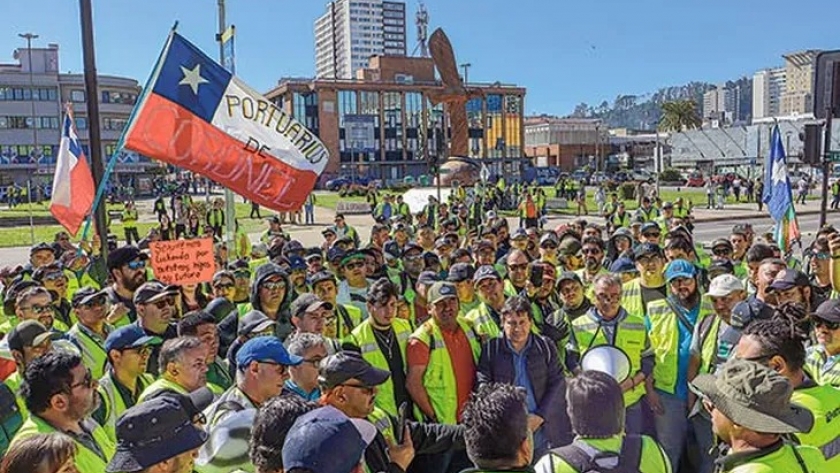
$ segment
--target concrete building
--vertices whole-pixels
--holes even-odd
[[[705,93],[703,99],[703,119],[706,124],[714,127],[735,124],[749,123],[753,113],[752,94],[752,80],[744,77],[735,81],[729,81]]]
[[[83,74],[60,73],[59,45],[50,43],[46,48],[19,48],[13,53],[16,63],[0,64],[0,185],[7,185],[11,180],[19,183],[33,176],[40,182],[51,182],[60,138],[60,128],[64,112],[64,104],[72,104],[77,130],[84,149],[89,154],[87,109]],[[103,158],[107,159],[112,155],[140,92],[141,88],[136,80],[122,77],[101,75],[98,77]],[[116,169],[117,173],[142,173],[146,166],[158,166],[134,153],[122,153]]]
[[[442,105],[432,105],[427,94],[442,89],[436,78],[432,59],[391,56],[373,56],[367,68],[357,71],[355,79],[337,80],[318,78],[282,78],[276,87],[265,94],[268,99],[303,123],[323,141],[330,153],[330,161],[326,167],[322,180],[341,175],[359,174],[386,180],[397,180],[407,176],[418,176],[428,173],[428,160],[435,156],[446,156],[444,133],[448,128],[449,118]],[[524,129],[523,117],[525,89],[514,85],[474,83],[470,85],[480,90],[481,97],[471,99],[466,105],[469,133],[470,157],[486,159],[492,172],[502,172],[508,158],[523,157]],[[372,116],[375,138],[373,152],[356,152],[347,134],[346,118],[351,115]]]
[[[596,167],[596,161],[601,162],[604,157],[609,155],[609,129],[598,119],[576,118],[561,118],[550,116],[538,116],[525,119],[525,155],[533,160],[536,166],[556,166],[565,171],[569,172],[588,165],[593,171]]]
[[[813,77],[816,55],[820,52],[815,50],[808,50],[784,55],[786,80],[785,89],[781,96],[780,114],[786,116],[795,116],[813,114]]]
[[[324,14],[315,21],[315,54],[317,78],[350,79],[358,69],[368,67],[371,56],[386,55],[404,56],[406,52],[406,14],[404,2],[376,0],[336,0],[329,3]]]
[[[726,120],[727,106],[726,97],[728,90],[721,86],[705,92],[703,96],[703,117],[704,121],[721,120]]]
[[[753,120],[758,120],[763,118],[781,116],[781,98],[782,94],[785,90],[786,76],[786,71],[784,67],[767,69],[756,72],[753,77],[752,102]]]

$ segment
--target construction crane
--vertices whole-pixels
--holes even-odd
[[[422,0],[418,2],[418,9],[415,18],[415,22],[417,34],[417,44],[412,52],[412,56],[416,56],[419,50],[419,57],[429,57],[428,40],[428,33],[429,15]]]

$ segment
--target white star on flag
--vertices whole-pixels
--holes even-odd
[[[183,66],[180,67],[184,75],[182,79],[179,83],[179,85],[189,85],[193,92],[197,96],[199,87],[202,84],[210,82],[200,75],[200,64],[196,64],[196,66],[191,70]]]
[[[787,180],[787,170],[784,162],[780,160],[775,160],[773,166],[772,175],[772,179],[773,183],[785,183]]]

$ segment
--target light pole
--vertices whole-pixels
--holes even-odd
[[[460,64],[460,67],[464,69],[464,85],[467,86],[468,84],[468,71],[471,66],[472,66],[471,63],[462,63],[464,64]]]
[[[33,151],[36,167],[35,175],[38,175],[40,164],[38,137],[37,130],[37,121],[35,104],[35,100],[32,95],[34,91],[34,74],[32,60],[32,40],[39,38],[39,35],[30,32],[18,34],[19,37],[26,40],[27,46],[29,77],[31,114],[32,121],[33,143]],[[30,230],[31,243],[34,244],[34,231],[32,209],[32,191],[33,193],[32,179],[30,178],[27,184],[27,191],[29,208]]]

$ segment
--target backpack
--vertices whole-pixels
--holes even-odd
[[[624,437],[620,452],[597,452],[594,456],[590,456],[588,452],[582,448],[580,442],[576,441],[569,445],[550,450],[550,453],[558,456],[568,463],[579,473],[640,473],[639,468],[643,444],[643,437],[635,435],[628,435]],[[598,464],[599,460],[615,458],[619,461],[615,467],[605,467]],[[553,456],[549,456],[551,472],[555,471]]]

